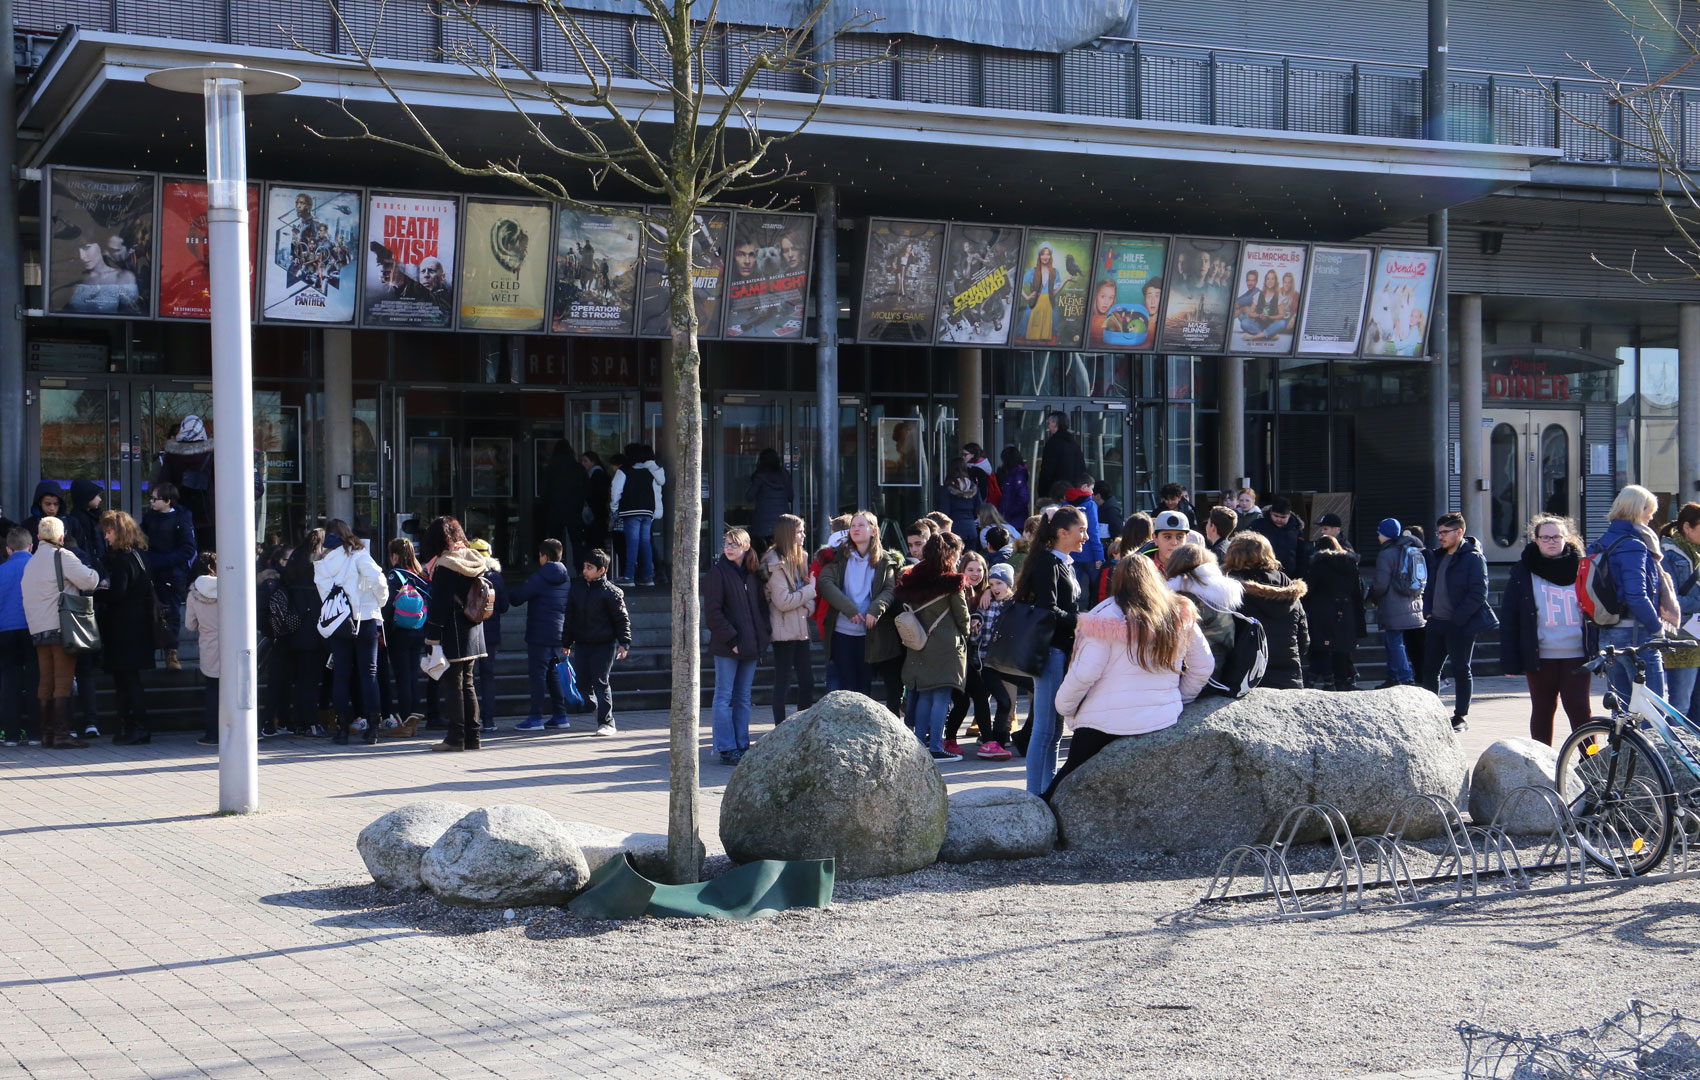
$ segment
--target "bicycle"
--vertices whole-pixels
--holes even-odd
[[[1635,674],[1628,704],[1608,690],[1606,702],[1611,711],[1610,718],[1596,718],[1574,730],[1560,748],[1555,786],[1574,817],[1583,854],[1602,868],[1627,876],[1643,876],[1665,857],[1674,839],[1680,800],[1687,803],[1689,814],[1700,807],[1700,727],[1646,687],[1646,665],[1639,650],[1652,649],[1666,653],[1700,646],[1700,641],[1654,639],[1634,647],[1606,646],[1583,667],[1597,674],[1622,656],[1632,659]],[[1677,762],[1694,782],[1680,799],[1668,760]],[[1647,734],[1655,736],[1665,752],[1658,750]]]

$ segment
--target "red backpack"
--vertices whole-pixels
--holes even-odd
[[[1585,617],[1599,627],[1616,626],[1629,612],[1629,606],[1623,598],[1610,569],[1609,556],[1615,547],[1631,537],[1620,536],[1608,546],[1596,553],[1589,553],[1580,560],[1575,585],[1576,594]]]

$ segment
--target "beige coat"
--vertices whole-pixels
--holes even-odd
[[[196,579],[188,590],[185,608],[184,629],[191,632],[198,632],[199,664],[202,675],[215,680],[221,676],[221,662],[218,602],[218,578],[206,575]]]
[[[29,631],[32,635],[58,631],[60,627],[57,578],[55,561],[62,562],[66,594],[93,591],[100,583],[99,573],[83,564],[72,551],[56,547],[49,542],[42,542],[25,567],[21,580],[22,599]]]
[[[762,558],[761,565],[767,575],[766,592],[772,630],[771,641],[809,641],[810,618],[816,599],[816,584],[808,578],[806,567],[800,580],[793,579],[789,570],[783,567],[775,549],[769,549]]]

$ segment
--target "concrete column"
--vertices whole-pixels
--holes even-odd
[[[837,191],[833,185],[817,187],[816,274],[817,320],[816,372],[819,469],[819,520],[813,524],[814,535],[824,539],[830,532],[828,523],[837,510],[839,499],[839,374],[837,265]]]
[[[984,400],[982,351],[978,349],[957,349],[956,354],[958,393],[956,443],[958,448],[969,442],[979,443],[984,448],[987,444],[983,415]]]
[[[1246,475],[1245,370],[1244,358],[1225,356],[1219,360],[1219,417],[1218,450],[1219,468],[1218,485],[1225,493],[1238,487],[1238,480]]]
[[[1443,210],[1428,218],[1428,243],[1441,249],[1441,253],[1429,326],[1430,386],[1430,452],[1432,456],[1432,502],[1429,520],[1421,523],[1431,540],[1435,519],[1453,509],[1449,489],[1451,474],[1451,445],[1449,425],[1449,291],[1447,265],[1448,212]]]
[[[340,477],[348,476],[352,485],[353,448],[352,331],[345,329],[324,329],[322,354],[324,375],[323,424],[325,463],[325,513],[328,518],[338,518],[353,523],[354,499],[352,487],[342,488]]]
[[[27,447],[24,426],[24,329],[21,312],[23,302],[20,221],[13,170],[17,163],[16,112],[14,96],[0,94],[0,176],[6,181],[0,184],[0,508],[13,519],[21,521],[29,515],[32,484],[24,475]],[[0,85],[10,88],[15,85],[15,62],[10,46],[0,52]],[[9,43],[14,31],[13,0],[0,0],[0,29]],[[106,506],[117,507],[116,500],[108,498]]]
[[[1482,422],[1485,381],[1483,362],[1482,298],[1478,293],[1461,296],[1460,313],[1460,359],[1459,380],[1462,499],[1461,509],[1471,530],[1478,534],[1488,526],[1488,493],[1485,489],[1487,476]]]
[[[1674,510],[1682,504],[1700,498],[1700,304],[1688,303],[1679,306],[1678,407],[1678,482]]]

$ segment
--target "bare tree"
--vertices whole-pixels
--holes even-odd
[[[1577,90],[1576,82],[1536,77],[1542,95],[1556,115],[1605,141],[1625,160],[1642,162],[1657,169],[1659,202],[1673,229],[1674,239],[1660,248],[1671,261],[1655,260],[1651,268],[1635,252],[1626,266],[1614,266],[1591,254],[1595,264],[1629,274],[1642,284],[1664,284],[1700,280],[1700,183],[1683,152],[1681,98],[1670,84],[1691,71],[1700,72],[1700,25],[1682,23],[1683,5],[1661,0],[1601,0],[1621,18],[1639,59],[1637,69],[1612,74],[1595,61],[1567,54],[1603,93],[1607,110],[1586,107],[1600,104],[1600,96]]]
[[[561,0],[540,0],[546,32],[558,34],[573,69],[565,75],[539,72],[481,19],[476,0],[440,0],[438,12],[409,6],[407,18],[437,17],[466,28],[471,42],[444,50],[500,97],[525,131],[528,158],[470,160],[450,151],[391,81],[379,53],[385,8],[380,0],[376,24],[357,34],[333,0],[331,10],[353,49],[352,57],[306,48],[316,56],[360,64],[388,94],[404,120],[401,136],[378,131],[344,101],[337,104],[355,127],[347,134],[314,132],[324,138],[374,142],[423,155],[466,177],[496,178],[569,209],[639,217],[663,244],[670,311],[670,391],[674,405],[672,549],[669,867],[674,882],[695,881],[700,871],[698,801],[700,608],[697,591],[701,521],[702,442],[697,312],[692,292],[693,223],[704,207],[741,201],[795,174],[779,150],[816,116],[837,68],[884,62],[891,51],[858,59],[837,59],[838,39],[871,26],[875,19],[859,12],[834,28],[822,25],[830,0],[809,0],[809,8],[788,26],[733,28],[719,21],[717,3],[695,18],[691,0],[639,0],[655,30],[653,45],[630,31],[630,59],[610,55]],[[788,82],[807,88],[806,104],[774,132],[763,127],[761,82]],[[605,204],[596,197],[610,181],[624,185],[667,207],[663,220],[652,220],[643,210]],[[718,79],[711,58],[721,49],[743,65],[735,81]]]

